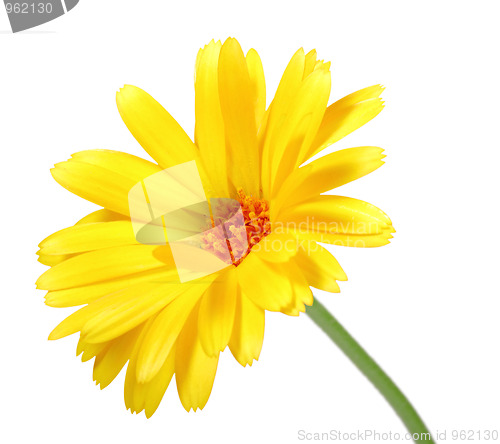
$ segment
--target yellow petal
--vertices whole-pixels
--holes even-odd
[[[379,85],[375,85],[361,90],[351,94],[329,106],[326,111],[316,136],[308,152],[300,158],[300,163],[302,163],[323,149],[339,140],[362,126],[379,114],[383,107],[383,102],[379,97],[384,89]]]
[[[307,242],[299,251],[297,255],[293,259],[296,263],[304,275],[310,286],[326,291],[333,292],[339,292],[340,290],[336,280],[346,281],[347,277],[338,262],[330,252],[315,242]]]
[[[49,340],[55,340],[82,331],[82,341],[89,343],[105,342],[120,336],[138,325],[163,308],[179,294],[179,284],[172,285],[148,283],[149,284],[141,284],[112,293],[99,299],[80,309],[62,321],[49,335]]]
[[[375,206],[361,200],[340,196],[323,195],[307,201],[283,211],[280,219],[285,223],[288,228],[293,227],[296,231],[302,228],[306,231],[332,233],[342,233],[359,235],[376,234],[382,233],[384,229],[391,226],[391,222],[386,214]]]
[[[302,82],[304,72],[305,60],[304,50],[300,48],[291,59],[287,66],[281,79],[275,95],[271,104],[267,112],[267,122],[265,130],[261,135],[259,139],[262,146],[262,184],[264,197],[268,197],[270,192],[271,181],[271,165],[274,153],[274,148],[273,143],[276,138],[274,135],[280,128],[283,124],[290,109],[292,103],[295,99]]]
[[[343,108],[360,103],[364,101],[373,99],[379,97],[385,88],[381,85],[377,84],[369,87],[364,88],[348,95],[337,101],[331,106],[335,105],[335,108],[343,107]]]
[[[139,351],[137,362],[137,381],[143,383],[149,381],[157,374],[171,350],[190,313],[213,279],[204,279],[194,283],[182,284],[185,288],[184,292],[160,312],[145,336],[143,345]]]
[[[236,313],[233,329],[229,345],[231,352],[235,358],[242,366],[251,365],[254,360],[258,360],[263,343],[265,324],[265,314],[264,310],[257,306],[245,295],[240,293],[237,298]]]
[[[162,170],[157,164],[151,162],[136,156],[126,153],[118,151],[99,149],[101,150],[88,150],[75,153],[71,156],[75,161],[101,167],[105,169],[119,174],[137,182]]]
[[[271,197],[278,190],[282,183],[299,164],[298,160],[303,152],[307,152],[324,115],[330,92],[331,79],[329,71],[316,70],[304,80],[281,123],[276,125],[273,132],[268,134],[273,151],[270,160],[271,165],[270,192]]]
[[[299,239],[324,243],[340,246],[360,248],[370,248],[383,246],[388,244],[393,237],[392,235],[395,231],[392,226],[388,226],[379,233],[366,234],[337,233],[333,232],[309,231],[301,229],[296,231],[291,230]]]
[[[357,179],[368,174],[383,165],[383,149],[375,147],[356,147],[342,150],[329,154],[306,165],[293,172],[281,187],[277,198],[271,207],[275,216],[280,208],[296,205],[308,199]]]
[[[312,305],[313,301],[313,296],[308,283],[302,271],[294,261],[292,261],[287,264],[286,269],[288,278],[290,281],[292,289],[292,298],[289,305],[288,305],[280,310],[284,313],[291,316],[298,316],[301,312],[305,312],[305,305]]]
[[[82,362],[86,362],[90,360],[109,347],[110,343],[109,342],[99,343],[88,343],[80,336],[77,346],[76,355],[78,356],[82,353]]]
[[[59,264],[75,256],[74,254],[64,255],[48,255],[44,254],[39,251],[40,252],[37,252],[38,257],[38,261],[44,265],[51,266],[51,267]]]
[[[116,221],[121,220],[129,220],[126,216],[111,211],[106,209],[103,209],[92,212],[78,221],[75,225],[81,225],[89,223],[106,222]],[[50,266],[54,266],[70,258],[75,256],[77,254],[65,254],[55,255],[51,254],[49,255],[38,250],[37,255],[39,256],[38,261],[43,264]]]
[[[269,119],[270,109],[272,108],[267,108],[265,111],[260,123],[260,126],[258,126],[257,141],[258,145],[259,157],[261,165],[262,176],[264,171],[263,168],[265,164],[268,169],[269,167],[269,162],[264,162],[264,156],[263,151],[267,133],[267,127]]]
[[[134,244],[138,244],[133,231],[131,221],[117,221],[113,222],[94,223],[77,225],[58,231],[47,238],[40,243],[41,250],[40,253],[47,255],[60,255],[71,254],[100,249]]]
[[[143,326],[139,326],[125,334],[111,341],[108,347],[97,355],[94,363],[93,372],[93,378],[102,390],[103,389],[108,386],[116,377],[129,359],[136,341]]]
[[[171,115],[152,97],[147,93],[139,88],[126,84],[116,95],[118,109],[124,122],[132,134],[141,145],[162,168],[166,168],[195,159],[197,154],[196,147],[184,131]]]
[[[159,166],[138,157],[116,151],[104,150],[93,150],[76,153],[70,160],[55,165],[51,172],[55,180],[65,188],[83,198],[118,213],[129,216],[129,208],[128,193],[132,187],[143,179],[162,170]]]
[[[158,315],[152,315],[145,323],[141,330],[132,350],[126,372],[124,387],[124,399],[126,408],[131,410],[132,413],[138,413],[144,410],[145,398],[145,384],[138,384],[136,377],[136,370],[137,356],[147,332]]]
[[[125,391],[124,395],[126,408],[134,412],[138,413],[144,410],[147,418],[151,417],[157,409],[170,382],[174,373],[175,355],[175,348],[173,348],[156,376],[146,383],[138,383],[136,376],[136,372],[137,354],[141,347],[143,339],[150,326],[154,321],[155,317],[152,317],[146,324],[137,340],[131,355],[125,379]]]
[[[175,284],[171,285],[148,283],[135,286],[114,293],[105,302],[105,306],[97,310],[93,308],[88,309],[93,312],[92,317],[88,317],[81,329],[84,340],[88,342],[104,342],[115,338],[132,329],[166,306],[183,292],[183,284]],[[90,307],[94,304],[98,304],[99,300],[84,308]]]
[[[251,49],[247,52],[246,59],[247,65],[253,92],[255,113],[256,124],[257,130],[260,126],[266,109],[266,92],[264,71],[260,57],[255,49]]]
[[[101,209],[93,212],[87,215],[76,223],[76,225],[86,224],[87,223],[108,222],[124,220],[131,220],[127,216],[121,215],[123,214],[113,212],[107,209]]]
[[[219,59],[219,69],[218,73],[220,101],[225,128],[227,142],[230,148],[230,153],[231,180],[235,188],[243,188],[248,195],[259,196],[260,186],[259,164],[257,144],[257,135],[252,87],[246,61],[240,45],[235,39],[228,38],[222,47]]]
[[[210,356],[216,356],[219,352],[224,350],[228,343],[231,335],[234,319],[236,306],[237,286],[236,274],[234,266],[226,272],[222,273],[220,277],[209,287],[201,299],[199,312],[198,325],[200,341],[206,353]]]
[[[144,389],[144,404],[145,414],[147,418],[151,417],[157,409],[162,399],[165,392],[169,385],[175,370],[175,349],[172,350],[156,376],[146,383]]]
[[[116,278],[161,267],[170,266],[176,268],[168,246],[140,245],[127,245],[88,252],[78,255],[59,264],[48,270],[40,276],[36,283],[38,289],[57,290],[81,286]]]
[[[331,62],[326,62],[326,63],[322,60],[318,60],[315,65],[314,70],[316,70],[320,69],[325,71],[329,71],[331,66]]]
[[[297,239],[293,236],[288,234],[277,227],[275,231],[265,237],[258,243],[252,247],[252,254],[258,254],[260,259],[269,262],[287,262],[295,255],[299,246]]]
[[[200,50],[197,61],[195,83],[195,142],[199,149],[202,161],[211,178],[211,183],[214,188],[209,194],[219,197],[228,196],[227,160],[224,125],[219,98],[218,75],[218,65],[221,43],[212,41]]]
[[[317,62],[316,57],[317,59],[317,50],[313,49],[306,54],[305,59],[303,78],[304,79],[313,72]]]
[[[339,196],[331,196],[320,196],[283,211],[279,217],[280,221],[272,223],[276,225],[281,224],[286,227],[287,233],[292,234],[303,240],[310,240],[342,246],[358,247],[362,248],[382,246],[388,244],[395,231],[390,220],[386,214],[376,207],[368,203],[355,199]]]
[[[53,177],[59,184],[73,193],[89,201],[113,211],[128,216],[129,212],[128,192],[137,183],[133,178],[127,177],[102,167],[79,162],[72,159],[58,164],[51,171]]]
[[[284,270],[282,264],[268,262],[261,259],[259,254],[252,251],[242,262],[236,269],[237,273],[238,283],[243,293],[263,309],[271,311],[279,311],[290,304],[293,296],[290,282],[286,275],[282,274]]]
[[[166,267],[160,267],[140,273],[136,273],[122,278],[110,280],[93,284],[60,290],[49,291],[45,297],[45,302],[48,306],[55,307],[69,307],[87,304],[101,297],[116,291],[141,283],[171,283],[169,284],[179,283],[179,279],[177,270]]]
[[[209,398],[213,385],[219,358],[218,353],[214,356],[209,356],[202,347],[198,332],[198,310],[194,309],[177,340],[175,368],[176,380],[179,397],[183,406],[188,412],[192,409],[203,409]]]

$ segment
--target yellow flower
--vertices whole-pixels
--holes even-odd
[[[48,290],[45,303],[54,307],[84,306],[55,327],[48,339],[57,339],[80,332],[77,352],[84,362],[95,357],[94,380],[104,389],[128,362],[125,384],[125,403],[134,413],[144,410],[148,418],[155,412],[174,373],[180,400],[186,410],[204,408],[211,392],[220,353],[227,347],[243,367],[258,359],[263,342],[265,309],[296,316],[314,301],[310,287],[338,293],[338,280],[347,280],[344,272],[331,254],[316,242],[349,246],[372,247],[386,245],[394,232],[390,219],[375,206],[353,198],[320,194],[366,175],[383,164],[382,149],[368,146],[339,150],[299,167],[314,155],[371,120],[383,109],[380,85],[364,88],[328,106],[331,83],[329,64],[317,59],[315,51],[298,50],[288,64],[271,105],[267,109],[263,68],[257,52],[252,49],[245,56],[237,40],[230,38],[223,44],[213,41],[200,50],[196,61],[195,94],[196,125],[194,143],[169,113],[146,92],[128,84],[116,94],[119,112],[130,132],[157,163],[117,151],[94,150],[75,153],[70,160],[57,164],[52,171],[55,180],[70,191],[102,207],[71,226],[46,238],[40,245],[39,261],[52,267],[37,280],[38,289]],[[183,281],[170,245],[150,245],[139,242],[131,220],[130,193],[134,186],[167,169],[195,161],[207,199],[224,198],[239,202],[244,225],[231,224],[223,234],[212,232],[202,235],[203,250],[216,256],[229,250],[223,269],[194,280]]]

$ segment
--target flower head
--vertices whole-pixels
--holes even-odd
[[[337,281],[347,279],[336,259],[317,242],[348,246],[371,247],[386,245],[394,232],[390,219],[374,205],[352,198],[322,194],[370,173],[383,164],[382,148],[365,146],[337,151],[301,166],[313,156],[375,117],[382,109],[380,85],[365,88],[328,106],[330,91],[330,64],[317,59],[316,52],[297,51],[287,66],[271,104],[267,109],[263,68],[257,52],[252,49],[245,56],[237,40],[229,38],[224,44],[213,41],[200,50],[196,61],[195,94],[196,121],[194,143],[160,104],[138,87],[126,86],[117,93],[117,107],[128,129],[156,163],[117,151],[95,150],[80,152],[51,170],[55,180],[70,191],[102,207],[71,226],[46,238],[40,245],[39,261],[52,267],[37,280],[38,289],[48,290],[45,303],[54,307],[84,306],[61,322],[49,336],[55,340],[79,332],[77,352],[85,362],[95,357],[94,380],[104,389],[127,363],[124,403],[134,412],[145,411],[148,418],[155,412],[174,374],[180,399],[186,410],[204,408],[211,392],[220,353],[227,347],[243,367],[259,358],[263,340],[265,310],[296,316],[314,301],[310,286],[331,292],[339,292]],[[134,227],[133,209],[140,204],[131,198],[133,188],[144,194],[147,208],[152,209],[154,198],[181,202],[176,207],[182,216],[163,215],[150,225],[151,231],[163,233],[165,242],[145,242]],[[194,161],[204,194],[199,204],[205,209],[182,208],[181,196],[193,191],[192,182],[172,173],[167,179],[185,182],[172,193],[167,186],[157,185],[152,194],[145,186],[149,178]],[[207,257],[219,268],[184,280],[184,268],[192,268]]]

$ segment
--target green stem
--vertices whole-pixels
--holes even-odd
[[[416,411],[402,392],[389,377],[345,329],[327,310],[315,297],[314,304],[305,311],[310,317],[328,336],[344,353],[380,392],[398,415],[408,430],[412,435],[415,442],[424,442],[433,444],[434,440]]]

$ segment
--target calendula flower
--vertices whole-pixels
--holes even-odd
[[[316,51],[297,50],[287,66],[271,104],[267,109],[264,73],[259,55],[252,48],[245,56],[238,42],[230,37],[224,44],[212,41],[197,53],[195,84],[195,107],[196,121],[194,142],[159,103],[138,87],[125,85],[117,94],[117,106],[127,128],[156,163],[117,151],[94,150],[75,153],[70,160],[55,165],[52,174],[56,181],[75,194],[102,207],[71,226],[46,238],[40,245],[39,261],[52,267],[37,280],[37,287],[48,291],[45,302],[52,307],[84,306],[61,322],[48,337],[55,340],[79,332],[77,351],[85,362],[95,357],[93,380],[103,388],[109,385],[127,363],[125,386],[125,407],[150,417],[157,408],[174,374],[180,399],[185,410],[204,408],[212,389],[220,353],[227,347],[243,367],[258,359],[264,339],[265,310],[296,316],[314,303],[311,287],[338,293],[338,283],[347,277],[334,257],[317,242],[356,247],[386,246],[394,231],[389,216],[373,205],[353,198],[321,194],[366,175],[382,165],[382,148],[367,146],[339,150],[304,165],[311,157],[368,122],[382,110],[381,85],[368,87],[328,105],[331,87],[330,64],[317,59]],[[186,210],[177,222],[164,221],[156,226],[166,230],[166,244],[143,242],[134,226],[132,213],[141,202],[132,199],[134,189],[145,193],[149,210],[155,197],[163,201],[176,200],[196,186],[180,172],[196,166],[209,211]],[[217,258],[218,269],[195,278],[186,277],[184,269],[204,255]],[[174,192],[159,184],[151,194],[145,183],[166,171],[169,179],[185,182]],[[183,257],[177,256],[175,230],[193,235]]]

